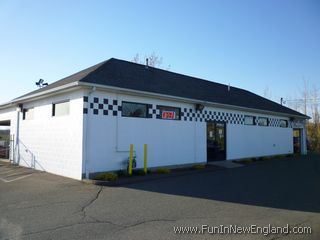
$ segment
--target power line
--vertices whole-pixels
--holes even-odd
[[[291,101],[289,102],[294,101],[304,101],[302,102],[307,101],[314,101],[312,102],[316,101],[320,101],[320,98],[315,98],[317,99],[287,99],[284,101]]]

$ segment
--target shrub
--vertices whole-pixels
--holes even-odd
[[[116,173],[109,172],[107,173],[101,173],[97,174],[94,178],[96,180],[112,181],[114,181],[118,179],[118,174]]]
[[[122,177],[127,176],[127,172],[124,170],[121,170],[117,171],[117,173],[118,177]]]
[[[205,164],[196,164],[192,166],[192,169],[198,170],[203,169],[205,168]]]
[[[158,168],[157,170],[156,168],[156,173],[161,174],[167,174],[171,172],[171,170],[166,168]]]
[[[251,159],[242,159],[244,160],[240,160],[237,162],[244,164],[249,164],[253,162],[253,160]]]
[[[138,170],[133,170],[133,175],[136,175],[141,176],[145,175],[145,174],[144,170],[140,169],[136,169]]]

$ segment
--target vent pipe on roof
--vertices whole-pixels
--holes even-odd
[[[230,91],[230,82],[228,85],[228,91]]]
[[[149,64],[149,60],[150,59],[146,58],[146,68],[148,68]]]

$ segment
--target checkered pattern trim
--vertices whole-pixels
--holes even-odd
[[[199,122],[208,121],[223,121],[232,124],[244,124],[244,115],[235,113],[232,113],[217,111],[206,110],[198,111],[194,109],[188,108],[183,108],[181,112],[181,119],[185,121],[201,121]]]
[[[181,108],[181,121],[197,121],[201,122],[212,121],[223,121],[230,124],[244,124],[244,114],[224,112],[220,111],[206,110],[199,111],[195,109],[191,108]],[[95,97],[89,101],[88,96],[84,96],[83,99],[84,106],[83,109],[83,114],[87,114],[90,113],[95,115],[116,116],[121,116],[122,107],[120,102],[114,99],[102,98]],[[148,104],[148,118],[156,119],[160,119],[160,111],[155,104]],[[268,126],[275,127],[280,127],[280,121],[283,119],[275,118],[268,118],[269,122]],[[292,128],[292,122],[288,120],[288,128]],[[258,125],[258,117],[255,117],[255,124]]]
[[[159,119],[160,117],[160,110],[155,106],[157,105],[151,105],[150,103],[149,108],[149,114],[150,118],[155,118]]]
[[[118,116],[118,115],[121,111],[121,107],[118,102],[118,100],[103,98],[94,97],[90,103],[89,104],[88,97],[89,96],[84,96],[83,99],[84,104],[83,113],[86,114],[91,113],[95,115],[101,115]]]
[[[280,124],[282,120],[284,120],[286,119],[273,118],[269,118],[269,126],[274,127],[281,127]],[[291,125],[291,121],[286,120],[287,121],[287,128],[291,128],[292,124]]]
[[[280,127],[280,119],[274,118],[269,118],[268,122],[269,120],[269,126],[274,127]]]

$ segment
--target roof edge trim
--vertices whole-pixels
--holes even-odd
[[[180,100],[181,101],[189,103],[202,103],[222,108],[232,109],[237,110],[253,112],[257,112],[266,114],[279,115],[287,117],[295,117],[301,119],[312,119],[308,116],[301,116],[297,115],[271,111],[264,110],[252,108],[240,107],[240,106],[224,104],[219,103],[211,102],[195,99],[179,97],[170,95],[160,94],[156,93],[130,89],[126,88],[115,87],[92,83],[82,82],[78,82],[79,86],[88,87],[97,87],[101,89],[113,91],[118,92],[129,93],[142,94],[146,96],[151,96],[149,97],[155,96],[166,99]]]
[[[78,81],[77,81],[75,82],[74,82],[67,84],[54,88],[48,90],[42,91],[38,93],[27,96],[14,99],[10,102],[12,104],[27,100],[34,99],[32,98],[37,98],[43,95],[46,95],[51,94],[55,92],[63,90],[74,87],[79,85]],[[0,107],[2,106],[1,104]]]

